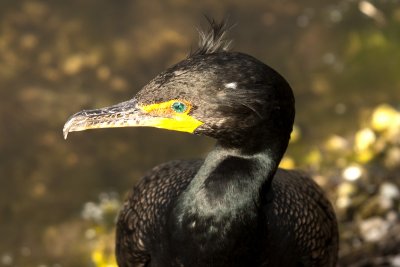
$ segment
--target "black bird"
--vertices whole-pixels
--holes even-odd
[[[336,266],[338,243],[337,221],[331,205],[319,187],[308,176],[295,171],[279,169],[278,165],[288,145],[295,115],[294,98],[291,88],[285,79],[273,69],[251,56],[241,53],[228,51],[229,41],[224,39],[227,28],[226,23],[210,22],[210,31],[200,34],[200,47],[182,61],[160,74],[150,82],[131,100],[106,108],[78,112],[67,121],[64,127],[65,139],[69,132],[97,128],[149,126],[209,136],[217,140],[216,146],[204,160],[182,160],[169,162],[154,168],[135,186],[120,213],[117,224],[116,256],[119,266],[189,266],[285,266]]]

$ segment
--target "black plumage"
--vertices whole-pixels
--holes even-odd
[[[333,209],[321,190],[308,176],[298,172],[279,169],[278,165],[287,147],[292,129],[295,111],[293,93],[285,79],[274,70],[251,56],[242,53],[226,51],[230,42],[224,40],[226,24],[211,22],[210,32],[201,34],[200,47],[184,60],[159,75],[143,88],[132,100],[107,108],[79,112],[70,118],[64,128],[64,133],[94,128],[136,126],[150,126],[210,136],[218,140],[215,149],[203,160],[169,162],[154,168],[133,189],[118,218],[116,250],[118,266],[335,266],[337,260],[338,240],[337,223]]]

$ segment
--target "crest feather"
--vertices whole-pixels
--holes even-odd
[[[227,32],[231,27],[231,25],[228,25],[227,20],[225,19],[218,23],[213,19],[206,17],[209,24],[209,27],[207,31],[198,30],[199,32],[199,40],[198,47],[195,51],[190,53],[190,56],[197,55],[201,55],[215,53],[219,52],[228,51],[232,42],[231,40],[225,40],[225,36]]]

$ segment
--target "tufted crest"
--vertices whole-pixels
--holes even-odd
[[[208,21],[209,27],[206,31],[199,30],[199,39],[198,48],[190,53],[190,56],[208,54],[225,51],[228,51],[232,42],[231,40],[225,40],[225,36],[227,32],[231,27],[227,22],[227,18],[218,23],[213,19],[206,17],[207,21]]]

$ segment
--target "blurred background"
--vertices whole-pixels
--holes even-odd
[[[345,0],[331,1],[260,0],[202,1],[174,0],[163,1],[129,0],[43,0],[2,0],[0,7],[0,266],[27,266],[50,267],[73,266],[114,267],[114,220],[125,194],[147,170],[159,163],[173,159],[204,157],[215,143],[210,139],[186,134],[153,129],[121,129],[89,131],[70,134],[68,141],[63,140],[62,128],[68,117],[79,110],[102,107],[129,99],[152,78],[167,67],[183,59],[197,43],[197,28],[204,28],[206,24],[203,14],[219,19],[227,15],[234,26],[229,35],[233,40],[233,50],[248,53],[273,67],[286,77],[294,89],[297,102],[296,124],[289,150],[281,165],[286,168],[301,168],[310,172],[327,193],[338,213],[341,235],[340,266],[400,266],[400,1],[396,0],[366,1]]]

